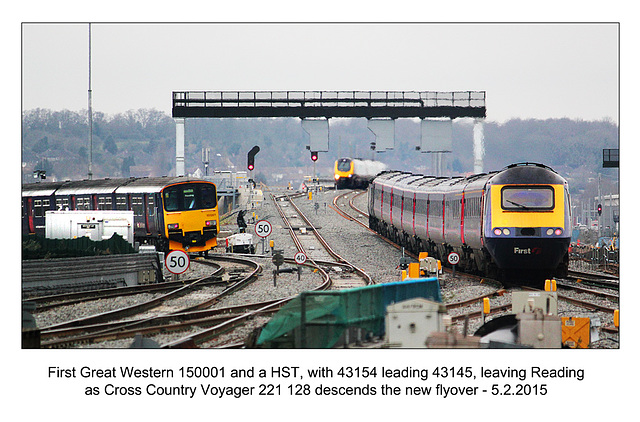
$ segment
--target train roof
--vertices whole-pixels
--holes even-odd
[[[566,184],[566,180],[551,168],[543,164],[526,162],[524,163],[518,163],[510,165],[498,172],[491,178],[490,183],[495,184],[510,184],[514,183],[531,184]]]
[[[91,180],[83,180],[56,182],[30,183],[22,185],[22,196],[49,196],[55,193],[59,195],[107,194],[116,193],[130,193],[159,192],[166,186],[178,183],[193,182],[199,182],[212,183],[208,181],[196,178],[182,176],[184,177],[178,177],[124,178],[110,179],[110,178]]]

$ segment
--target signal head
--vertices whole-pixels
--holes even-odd
[[[316,151],[311,151],[311,160],[315,162],[316,160],[317,162],[318,156],[318,152]]]

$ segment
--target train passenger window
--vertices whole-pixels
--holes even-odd
[[[131,200],[132,204],[132,210],[134,211],[134,215],[136,216],[140,216],[144,215],[143,206],[143,197],[141,196],[132,196]]]
[[[154,198],[153,195],[150,195],[149,194],[147,203],[148,213],[149,216],[154,216],[155,214]]]
[[[517,211],[536,210],[534,211],[552,210],[554,207],[554,191],[552,187],[548,186],[508,186],[501,189],[501,205],[504,210]]]
[[[124,195],[118,195],[116,198],[116,209],[119,210],[126,210],[128,209],[127,200],[126,196]]]
[[[34,200],[34,215],[37,217],[41,217],[43,216],[42,201],[40,200]]]

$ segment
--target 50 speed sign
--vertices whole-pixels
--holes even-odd
[[[255,233],[256,235],[262,238],[266,238],[267,237],[271,234],[272,230],[272,225],[266,220],[259,220],[255,225],[255,229],[254,227]]]
[[[460,260],[460,258],[459,254],[455,252],[451,252],[448,256],[447,259],[449,263],[449,264],[454,265],[458,264]]]
[[[173,274],[180,274],[184,272],[189,268],[190,262],[189,256],[184,251],[180,250],[173,250],[166,256],[165,261],[166,268]]]

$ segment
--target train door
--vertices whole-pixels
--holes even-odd
[[[26,218],[26,232],[29,234],[34,234],[35,232],[34,220],[33,211],[33,198],[29,197],[23,200],[23,204],[24,210],[23,214]]]

